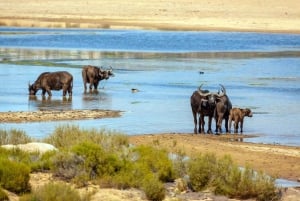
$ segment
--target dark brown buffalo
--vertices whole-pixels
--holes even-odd
[[[232,105],[230,100],[226,93],[226,90],[224,86],[222,85],[220,85],[222,89],[222,92],[220,93],[215,94],[216,98],[216,101],[215,114],[214,114],[216,122],[216,133],[220,132],[221,134],[222,132],[222,120],[225,119],[225,128],[227,133],[229,131],[228,126],[229,115],[231,108],[232,110]]]
[[[63,96],[66,96],[67,91],[70,97],[71,95],[72,97],[73,77],[70,73],[69,73],[65,71],[61,71],[57,72],[45,72],[39,75],[39,76],[35,82],[31,85],[29,83],[29,94],[32,95],[36,95],[37,91],[42,88],[42,95],[44,96],[46,92],[47,92],[49,96],[52,96],[51,90],[63,90]]]
[[[236,133],[238,132],[239,124],[240,122],[240,131],[242,134],[243,130],[243,126],[244,118],[245,116],[252,117],[253,115],[251,109],[246,108],[246,109],[237,108],[233,108],[230,110],[229,121],[229,131],[231,131],[231,124],[233,120],[234,122],[234,133]]]
[[[103,70],[100,68],[95,66],[87,65],[89,66],[84,66],[82,70],[82,75],[84,86],[85,92],[87,88],[85,84],[90,83],[89,88],[91,91],[94,85],[94,89],[97,90],[98,86],[100,81],[106,79],[106,80],[110,78],[109,77],[114,75],[112,72],[112,68],[111,68],[108,70]]]
[[[193,92],[192,96],[190,98],[191,107],[193,115],[194,121],[194,133],[197,134],[197,117],[199,114],[199,133],[206,133],[204,132],[204,128],[205,122],[203,117],[208,116],[208,128],[207,133],[212,133],[211,125],[213,116],[214,115],[215,105],[215,97],[213,94],[206,90],[201,90],[201,85],[198,90]]]

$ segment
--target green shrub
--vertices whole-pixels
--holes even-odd
[[[190,160],[188,166],[188,174],[190,178],[190,181],[192,189],[196,191],[200,191],[208,187],[212,180],[215,174],[216,170],[215,170],[217,162],[216,156],[213,154],[208,154],[204,155],[200,155]]]
[[[171,155],[171,159],[173,164],[175,176],[175,178],[181,178],[185,177],[186,174],[187,176],[187,162],[188,158],[185,153],[181,151],[177,151],[176,153]]]
[[[20,199],[20,201],[70,201],[79,201],[88,200],[87,196],[80,197],[79,192],[74,189],[72,189],[69,185],[61,183],[50,183],[45,185],[38,188],[30,194],[22,196]]]
[[[237,189],[236,196],[245,199],[249,198],[254,197],[259,201],[278,200],[280,199],[275,183],[275,179],[267,175],[262,172],[256,172],[252,170],[248,167],[246,167],[242,172],[241,181]]]
[[[87,130],[79,128],[79,126],[71,125],[64,125],[56,128],[52,135],[43,140],[46,142],[53,145],[58,148],[69,148],[77,144],[82,142],[89,141],[100,145],[107,151],[118,151],[123,146],[129,147],[128,137],[122,134],[115,132],[108,131],[104,129],[100,130],[93,129]]]
[[[84,159],[81,157],[73,153],[67,152],[59,152],[54,157],[53,156],[51,169],[53,173],[53,175],[67,181],[71,181],[73,179],[77,176],[82,175],[85,173],[84,168]]]
[[[215,194],[220,194],[232,197],[244,199],[255,198],[260,201],[273,200],[278,200],[279,198],[275,184],[275,179],[260,172],[258,173],[248,167],[242,170],[235,164],[233,162],[230,156],[225,156],[217,161],[215,154],[206,154],[197,156],[191,160],[188,165],[188,173],[190,177],[190,184],[195,191],[200,191],[204,189],[208,188],[212,189]]]
[[[31,160],[32,162],[30,163],[31,169],[33,172],[42,171],[42,172],[45,171],[50,170],[53,165],[53,158],[59,153],[56,151],[48,151],[41,155],[39,153],[35,158],[31,155],[34,153],[30,153]]]
[[[154,147],[148,146],[142,146],[144,145],[136,147],[133,151],[133,161],[137,163],[140,163],[146,166],[152,173],[156,174],[160,181],[164,182],[173,181],[175,177],[175,176],[174,168],[172,162],[169,158],[168,152],[164,150],[158,149]]]
[[[0,201],[9,201],[8,195],[6,194],[2,188],[0,188]]]
[[[17,145],[18,144],[25,144],[32,141],[32,139],[28,136],[27,136],[25,132],[21,130],[14,129],[8,130],[10,131],[0,129],[0,145],[11,144]]]
[[[26,165],[22,163],[18,163],[5,158],[0,158],[0,182],[2,187],[10,191],[17,193],[21,193],[26,192],[30,190],[29,179],[30,168]]]
[[[165,197],[165,188],[163,184],[152,174],[149,174],[145,176],[142,183],[142,189],[145,193],[147,198],[148,199],[152,201],[162,201]]]
[[[77,145],[76,145],[72,148],[72,152],[79,156],[83,158],[84,162],[84,168],[92,180],[98,176],[100,177],[104,175],[112,175],[116,174],[116,172],[120,170],[121,166],[120,162],[117,156],[116,156],[112,153],[108,153],[103,150],[100,146],[94,143],[90,142],[84,142]]]
[[[230,156],[227,155],[222,158],[218,160],[216,170],[216,177],[213,182],[213,186],[215,186],[215,188],[214,193],[219,194],[226,195],[231,197],[235,195],[241,181],[241,172],[237,165],[233,162]]]

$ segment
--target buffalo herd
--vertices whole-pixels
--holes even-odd
[[[52,96],[51,90],[63,90],[63,96],[65,97],[68,92],[69,97],[73,96],[72,95],[73,83],[73,76],[69,72],[63,71],[56,72],[45,72],[41,73],[33,84],[29,84],[29,95],[36,95],[37,91],[41,89],[42,90],[42,94],[44,97],[47,91],[48,96]],[[114,76],[111,66],[109,70],[102,69],[102,67],[98,67],[89,65],[82,68],[82,76],[84,87],[85,93],[87,89],[86,84],[89,84],[89,88],[91,91],[94,86],[94,90],[97,90],[100,81],[109,79],[110,76]]]
[[[232,121],[234,121],[234,131],[236,134],[240,123],[240,132],[243,133],[243,124],[245,116],[252,117],[252,112],[250,109],[232,108],[232,104],[226,92],[225,86],[221,85],[221,90],[214,93],[207,90],[202,90],[202,85],[197,89],[199,90],[194,91],[190,99],[191,107],[193,115],[194,123],[194,134],[201,133],[205,134],[204,127],[205,123],[204,118],[206,115],[208,118],[208,128],[207,133],[211,134],[212,130],[211,126],[212,124],[212,120],[214,117],[216,127],[215,131],[217,134],[222,133],[222,122],[224,118],[225,124],[226,133],[230,133]],[[198,116],[199,117],[198,124],[197,121]]]
[[[240,124],[240,132],[243,133],[243,124],[245,116],[252,117],[252,113],[250,109],[232,108],[232,104],[227,94],[224,86],[222,84],[219,91],[214,93],[207,90],[203,90],[202,85],[194,92],[190,98],[190,102],[194,121],[194,133],[205,133],[204,128],[205,122],[203,117],[208,116],[208,128],[207,133],[212,134],[212,121],[214,118],[216,127],[215,131],[217,134],[222,132],[222,121],[225,120],[225,128],[227,133],[230,132],[232,120],[234,123],[234,132],[237,133]],[[59,71],[57,72],[45,72],[41,73],[33,84],[29,84],[29,95],[36,95],[38,90],[42,90],[42,95],[45,96],[46,92],[50,98],[52,95],[51,90],[62,90],[64,98],[68,92],[69,97],[72,97],[73,81],[73,77],[68,71]],[[100,67],[88,65],[82,67],[82,76],[85,93],[87,89],[87,84],[89,84],[89,89],[97,90],[100,81],[109,79],[109,77],[114,76],[112,69],[104,69]],[[199,117],[198,121],[199,127],[197,124],[197,118]]]

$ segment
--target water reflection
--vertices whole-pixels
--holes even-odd
[[[61,61],[62,59],[81,60],[94,60],[108,58],[108,57],[115,58],[124,58],[129,59],[136,58],[143,59],[166,58],[204,58],[208,59],[217,58],[235,58],[239,59],[248,58],[263,58],[286,57],[300,57],[300,51],[283,51],[269,52],[259,51],[237,52],[187,52],[181,53],[141,52],[133,52],[111,51],[103,51],[81,50],[59,50],[45,49],[11,48],[5,48],[1,47],[0,50],[0,56],[4,55],[0,62],[6,63],[5,62],[20,60],[54,60],[58,59]]]
[[[52,96],[41,96],[39,99],[39,97],[34,95],[30,95],[29,98],[29,105],[32,110],[71,110],[72,108],[72,97],[62,97],[62,99],[52,99]]]
[[[105,107],[111,107],[112,103],[112,97],[104,92],[99,90],[91,90],[83,92],[82,97],[82,108],[97,109],[95,108],[99,109]]]

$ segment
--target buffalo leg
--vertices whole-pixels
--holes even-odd
[[[197,113],[195,111],[191,111],[193,112],[194,124],[194,133],[197,134]]]
[[[234,123],[234,133],[238,133],[238,123],[240,122],[236,121]]]
[[[44,89],[42,89],[42,96],[45,96],[46,92],[46,90]]]
[[[52,95],[51,91],[49,87],[47,87],[46,90],[49,96],[53,96]]]
[[[69,97],[70,96],[72,96],[72,90],[71,86],[68,90]]]
[[[212,134],[211,123],[212,125],[212,118],[210,115],[208,118],[208,128],[207,132],[208,134]]]
[[[94,79],[92,78],[88,81],[91,81],[88,83],[90,83],[89,88],[91,91],[94,84]]]
[[[227,132],[231,133],[231,129],[232,121],[232,116],[229,116],[229,123],[228,121],[229,131]]]
[[[225,125],[226,133],[230,132],[229,131],[228,126],[228,117],[226,117],[225,120]]]
[[[243,119],[241,119],[240,126],[240,132],[243,133]]]
[[[83,82],[84,86],[84,90],[86,93],[87,88],[86,83],[87,85],[87,81],[85,79]]]
[[[204,127],[205,126],[204,115],[200,115],[199,120],[200,124],[199,128],[199,132],[205,134]]]
[[[100,83],[96,82],[94,84],[94,89],[97,90],[98,86],[98,84]]]
[[[219,115],[217,123],[217,132],[223,133],[222,132],[222,123],[223,115]]]

